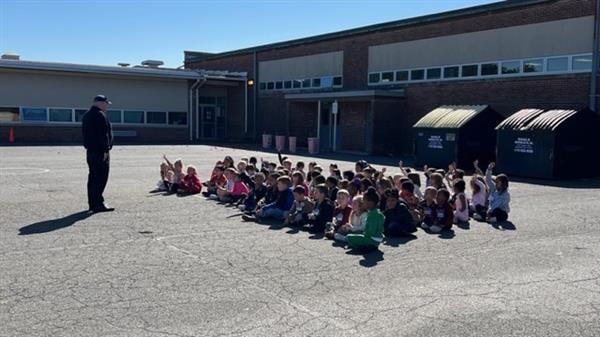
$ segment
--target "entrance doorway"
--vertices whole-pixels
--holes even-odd
[[[223,106],[220,106],[216,104],[201,104],[198,108],[196,122],[196,138],[199,139],[208,139],[206,140],[222,139],[226,137],[226,113]]]
[[[324,150],[338,150],[342,149],[342,139],[340,129],[340,120],[342,112],[340,108],[341,104],[338,105],[338,110],[336,116],[332,112],[332,103],[322,103],[321,109],[320,128],[320,148]],[[335,149],[334,148],[334,134],[335,136]],[[334,118],[336,119],[334,124]]]

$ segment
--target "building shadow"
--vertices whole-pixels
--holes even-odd
[[[19,235],[23,235],[40,234],[49,232],[65,228],[71,226],[77,222],[85,219],[94,214],[88,211],[81,211],[61,218],[43,221],[24,226],[19,229]]]

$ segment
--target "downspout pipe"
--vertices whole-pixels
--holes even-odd
[[[592,72],[591,77],[590,88],[589,107],[591,111],[597,112],[597,83],[599,62],[600,26],[600,0],[596,0],[596,7],[594,25],[594,37],[592,57],[593,57],[592,66]]]
[[[193,119],[193,94],[195,89],[196,99],[196,110],[197,112],[199,100],[198,99],[198,88],[205,84],[207,80],[205,77],[204,77],[197,79],[190,88],[189,91],[189,123],[188,121],[189,127],[189,139],[190,143],[193,142],[193,126],[194,124],[192,123]]]

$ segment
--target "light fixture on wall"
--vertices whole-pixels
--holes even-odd
[[[247,81],[247,85],[249,86],[253,86],[254,84],[254,80],[252,79],[248,79]]]

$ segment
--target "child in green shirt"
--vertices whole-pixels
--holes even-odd
[[[381,211],[378,208],[379,200],[379,196],[373,187],[369,187],[363,196],[364,207],[368,210],[364,232],[361,234],[348,234],[346,238],[348,243],[351,248],[362,251],[372,251],[377,249],[379,245],[383,240],[384,222],[385,218]]]

